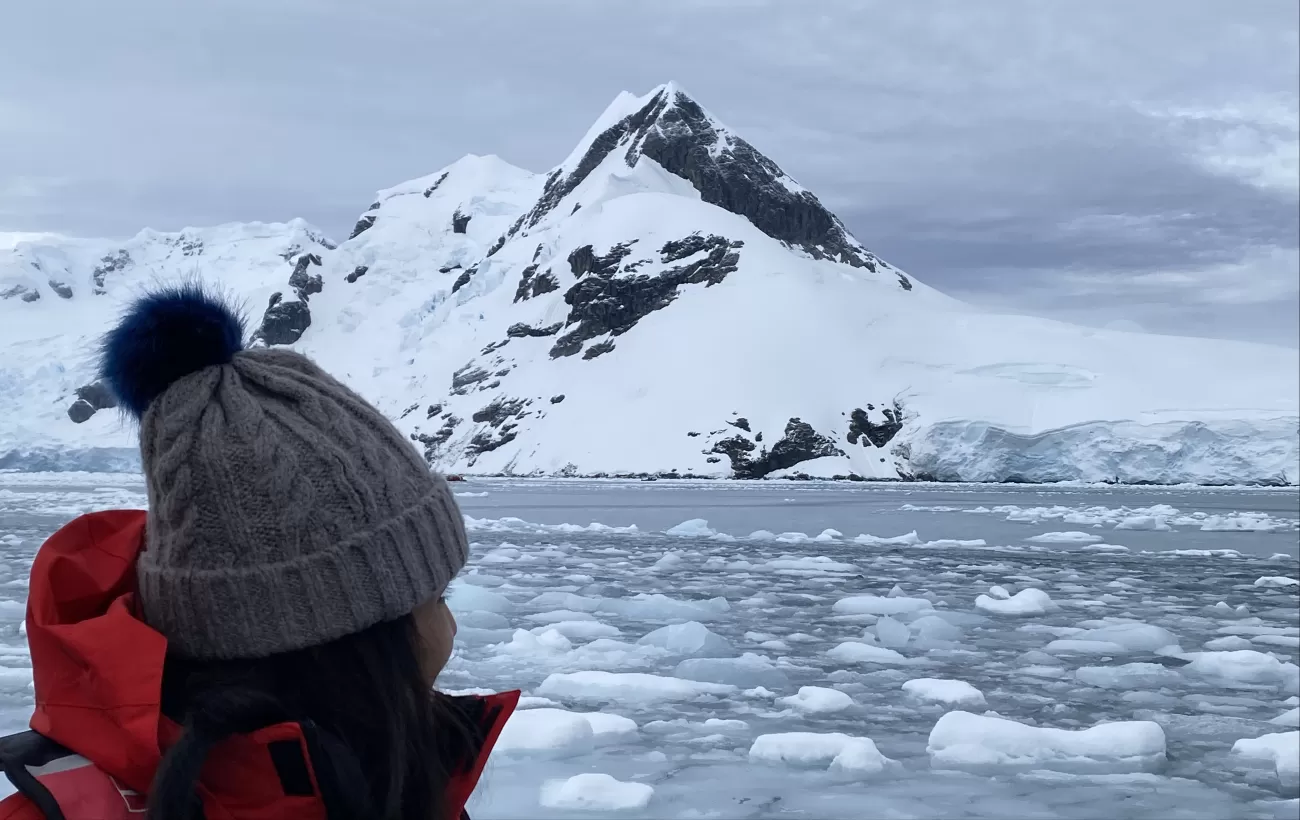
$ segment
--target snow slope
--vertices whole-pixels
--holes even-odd
[[[1219,482],[1300,482],[1300,359],[1295,351],[1267,346],[1088,329],[1042,319],[988,313],[942,295],[870,253],[810,193],[671,83],[641,97],[621,94],[560,165],[543,175],[520,170],[495,157],[468,156],[437,173],[382,191],[338,248],[303,223],[231,225],[167,235],[146,231],[124,245],[64,240],[20,244],[0,260],[0,467],[104,469],[131,462],[131,433],[94,393],[69,418],[78,390],[93,380],[93,341],[110,324],[122,301],[156,280],[199,275],[242,297],[261,343],[290,344],[315,357],[392,415],[438,468],[457,472],[568,475],[660,473],[747,477],[800,474],[952,480]]]

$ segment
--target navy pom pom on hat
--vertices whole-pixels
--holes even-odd
[[[200,286],[191,284],[161,290],[137,300],[104,341],[102,374],[125,408],[139,419],[141,452],[149,500],[146,544],[138,563],[139,599],[145,620],[168,639],[170,651],[196,659],[253,658],[318,645],[402,616],[440,594],[468,560],[468,539],[451,489],[384,415],[301,354],[285,349],[243,347],[245,325],[239,313]]]

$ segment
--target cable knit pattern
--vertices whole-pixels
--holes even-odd
[[[468,543],[461,514],[446,480],[431,472],[414,448],[380,412],[300,354],[287,350],[261,349],[237,352],[230,363],[205,367],[176,381],[151,403],[141,419],[141,447],[150,505],[145,549],[139,561],[140,600],[146,621],[168,638],[172,650],[188,657],[210,659],[259,657],[319,644],[407,614],[418,605],[441,594],[468,559]]]

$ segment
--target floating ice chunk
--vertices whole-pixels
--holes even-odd
[[[1056,532],[1049,532],[1036,536],[1030,537],[1025,540],[1035,543],[1064,544],[1081,544],[1099,542],[1105,540],[1095,534],[1078,531],[1060,531]]]
[[[928,599],[905,597],[883,597],[872,595],[846,597],[837,601],[832,607],[833,613],[845,615],[896,615],[934,609],[933,605]]]
[[[1252,649],[1252,643],[1247,639],[1237,635],[1230,635],[1206,641],[1203,645],[1207,650],[1222,651],[1248,649]]]
[[[586,612],[571,610],[553,610],[525,616],[526,620],[542,624],[555,623],[563,621],[596,621],[596,617]]]
[[[1095,544],[1083,545],[1081,549],[1092,551],[1121,553],[1130,551],[1129,547],[1121,545],[1105,543],[1097,543]]]
[[[448,607],[455,613],[481,611],[500,613],[512,612],[515,608],[514,604],[504,596],[478,586],[457,581],[450,584],[450,593],[447,597]]]
[[[814,686],[801,686],[797,695],[781,698],[777,701],[783,705],[808,714],[817,714],[838,712],[852,707],[854,703],[853,699],[847,694],[838,690]]]
[[[1138,652],[1180,651],[1178,645],[1178,637],[1168,630],[1154,625],[1134,621],[1107,623],[1084,631],[1071,637],[1081,640],[1100,641],[1118,644],[1127,651]]]
[[[590,640],[600,638],[613,638],[622,635],[621,630],[614,626],[597,621],[593,620],[567,620],[550,623],[545,627],[534,628],[534,632],[544,631],[548,629],[553,630],[570,639]]]
[[[910,638],[910,631],[908,626],[897,620],[887,615],[879,618],[874,626],[875,634],[881,646],[896,648],[905,647]]]
[[[831,574],[857,572],[857,567],[852,564],[837,562],[825,556],[805,556],[799,557],[786,556],[768,561],[762,566],[789,575],[804,575]]]
[[[908,597],[900,585],[895,584],[889,591],[885,597],[893,598]]]
[[[1206,517],[1201,523],[1200,527],[1201,531],[1233,532],[1265,532],[1284,531],[1292,528],[1291,522],[1283,519],[1274,519],[1264,513],[1240,513],[1228,515],[1214,515]]]
[[[674,670],[674,676],[682,679],[730,685],[746,689],[760,686],[779,690],[789,686],[789,680],[785,673],[773,666],[770,661],[756,654],[746,653],[738,658],[691,658],[680,662]]]
[[[1159,724],[1149,721],[1107,722],[1081,731],[1029,726],[999,717],[977,715],[963,711],[953,711],[942,716],[931,731],[927,747],[933,768],[974,769],[1052,769],[1068,771],[1093,771],[1124,772],[1148,770],[1165,759],[1165,734]]]
[[[683,537],[707,537],[715,535],[716,531],[708,527],[708,522],[704,519],[690,519],[679,524],[665,531],[667,535]]]
[[[854,540],[855,544],[870,546],[912,546],[922,543],[915,530],[900,536],[882,538],[867,534],[860,534]]]
[[[712,620],[731,609],[725,598],[717,597],[706,600],[682,601],[657,593],[647,595],[643,593],[627,598],[605,598],[600,601],[596,611],[611,613],[632,619],[664,622],[679,621],[695,621]]]
[[[964,548],[981,547],[986,546],[987,542],[983,539],[939,539],[923,542],[920,546],[927,548]]]
[[[1047,593],[1034,587],[1021,590],[1008,599],[1003,600],[984,595],[977,596],[975,606],[979,609],[996,614],[1009,615],[1039,615],[1057,607]]]
[[[551,628],[547,628],[540,633],[536,633],[522,629],[515,629],[511,641],[490,647],[494,652],[521,657],[542,658],[561,654],[572,650],[572,643],[560,632]]]
[[[852,736],[840,733],[787,732],[760,735],[755,739],[749,751],[749,759],[754,762],[781,763],[797,766],[826,766],[833,771],[861,774],[881,773],[891,761],[880,753],[870,738]]]
[[[1251,642],[1255,644],[1278,646],[1293,649],[1300,648],[1300,636],[1272,635],[1261,635],[1250,638]]]
[[[657,646],[673,654],[712,658],[734,657],[737,653],[729,642],[697,621],[689,621],[684,623],[666,626],[655,630],[640,638],[637,643],[642,645]]]
[[[591,612],[597,610],[601,599],[585,597],[568,592],[545,592],[536,596],[528,602],[528,606],[540,609]]]
[[[843,538],[843,533],[837,530],[829,528],[823,530],[820,534],[816,536],[813,540],[817,542],[825,542],[834,541]]]
[[[593,748],[595,735],[591,723],[580,714],[553,708],[540,708],[517,711],[503,727],[493,752],[509,756],[534,756],[559,757],[590,753]]]
[[[1247,738],[1236,741],[1232,748],[1232,753],[1249,759],[1270,761],[1274,764],[1279,781],[1283,788],[1289,791],[1293,791],[1300,787],[1300,731],[1265,734],[1256,738]]]
[[[902,686],[903,691],[911,696],[924,701],[940,703],[957,706],[968,706],[979,707],[987,705],[983,693],[969,683],[959,680],[928,678],[908,680]]]
[[[1082,683],[1099,688],[1136,690],[1137,689],[1154,689],[1166,686],[1175,686],[1183,682],[1183,677],[1175,670],[1153,663],[1129,663],[1115,666],[1086,666],[1075,670],[1075,677]]]
[[[937,615],[924,615],[908,623],[908,629],[917,632],[918,638],[934,641],[959,641],[963,634],[962,630],[944,618]]]
[[[1256,650],[1243,649],[1231,651],[1217,651],[1190,653],[1192,660],[1184,669],[1185,673],[1227,683],[1252,684],[1275,684],[1294,689],[1300,680],[1300,667],[1293,663],[1280,661],[1271,655]]]
[[[1126,517],[1115,524],[1115,529],[1124,530],[1157,531],[1170,531],[1171,529],[1164,516],[1152,515],[1135,515]]]
[[[846,663],[910,664],[912,661],[894,650],[871,645],[855,641],[849,641],[841,643],[827,652],[828,656],[835,660]]]
[[[509,619],[499,613],[483,611],[457,612],[455,616],[458,627],[482,629],[507,629],[511,626]]]
[[[988,593],[990,597],[1001,600],[1008,600],[1011,596],[1008,590],[1005,587],[998,585],[991,586]]]
[[[683,562],[683,557],[681,552],[677,551],[670,551],[663,554],[651,567],[652,570],[659,571],[663,571],[678,568]]]
[[[618,673],[594,670],[568,673],[553,673],[536,688],[537,693],[544,696],[590,701],[623,703],[632,702],[643,704],[665,701],[684,701],[708,695],[720,696],[736,693],[735,686],[641,673]]]
[[[554,779],[545,781],[541,786],[539,802],[544,808],[568,811],[589,811],[598,812],[643,810],[649,804],[655,789],[649,784],[620,781],[605,773],[582,773],[564,780]]]
[[[1270,720],[1269,722],[1276,725],[1294,728],[1300,728],[1300,707],[1296,707]]]
[[[1283,576],[1265,576],[1259,578],[1254,582],[1254,586],[1268,588],[1300,588],[1300,580]]]
[[[621,715],[603,712],[581,713],[581,717],[589,723],[592,729],[596,746],[620,743],[635,738],[639,732],[637,723],[633,720]]]

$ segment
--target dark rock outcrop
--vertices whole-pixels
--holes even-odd
[[[426,199],[430,197],[432,193],[436,191],[441,184],[447,179],[449,172],[443,172],[434,183],[424,190],[423,195]]]
[[[461,420],[449,412],[443,417],[444,425],[433,434],[413,433],[411,439],[423,444],[425,461],[431,465],[437,461],[446,442],[450,440]]]
[[[744,417],[740,417],[727,423],[730,425],[746,432],[752,432],[748,419]]]
[[[118,407],[118,399],[104,380],[96,380],[75,390],[78,399],[88,402],[97,410],[109,409]]]
[[[521,415],[526,405],[523,399],[500,398],[493,401],[473,414],[472,421],[479,423],[486,423],[494,427],[499,427],[511,418]]]
[[[354,283],[368,272],[368,266],[362,265],[354,267],[354,270],[345,277],[345,281],[349,283]]]
[[[860,408],[851,411],[847,439],[850,444],[858,444],[860,440],[864,447],[869,444],[879,448],[885,447],[903,427],[903,415],[901,407],[896,401],[892,408],[882,408],[881,412],[886,421],[874,423],[869,420],[867,412]],[[869,404],[867,409],[874,409],[874,406]]]
[[[618,264],[628,253],[628,245],[618,245],[604,256],[596,256],[587,245],[575,251],[568,259],[575,272],[582,271],[581,278],[565,293],[564,301],[572,307],[564,325],[573,329],[557,340],[550,353],[552,358],[576,354],[586,341],[607,334],[618,336],[631,330],[641,318],[668,305],[676,298],[679,286],[686,284],[717,284],[737,269],[742,242],[731,242],[721,237],[708,237],[708,254],[692,262],[666,270],[656,275],[615,276]]]
[[[456,292],[469,283],[472,278],[477,271],[477,266],[472,266],[462,272],[460,276],[455,281],[451,289],[452,294]]]
[[[105,293],[105,280],[108,275],[124,269],[132,263],[132,259],[128,251],[121,249],[104,256],[92,271],[93,293],[100,296]]]
[[[756,457],[752,454],[759,446],[743,436],[738,435],[716,442],[708,452],[726,457],[730,460],[734,478],[761,478],[773,472],[790,468],[803,461],[844,454],[834,444],[832,440],[816,432],[810,425],[798,418],[791,418],[786,425],[783,437],[769,450],[763,446]]]
[[[310,253],[306,253],[298,257],[293,271],[289,278],[288,284],[296,293],[301,300],[305,301],[312,295],[320,292],[323,288],[323,281],[320,274],[309,274],[308,269],[312,266],[321,266],[322,262],[320,255]]]
[[[507,336],[513,338],[536,337],[547,337],[552,336],[559,332],[563,327],[563,323],[556,323],[545,327],[539,328],[533,327],[523,323],[517,323],[507,328]]]
[[[468,215],[462,214],[458,209],[453,213],[452,220],[452,225],[453,233],[460,234],[465,234],[467,231],[467,227],[473,215]]]
[[[489,378],[489,372],[471,362],[453,373],[451,392],[457,395],[467,395],[473,387]]]
[[[584,353],[582,358],[585,360],[590,360],[609,352],[613,351],[614,345],[612,341],[608,340],[604,340],[590,346]]]
[[[310,325],[311,321],[310,311],[306,302],[302,300],[283,301],[283,293],[277,292],[271,296],[259,330],[253,335],[269,346],[293,344],[298,341]]]
[[[552,404],[559,404],[565,400],[565,394],[560,394],[555,396],[551,397],[550,402]]]
[[[427,408],[426,415],[426,419],[431,419],[442,412],[443,408],[443,404],[432,404]]]
[[[521,275],[521,279],[515,294],[514,301],[517,302],[536,297],[543,294],[559,290],[559,283],[549,270],[537,275],[538,264],[531,264],[525,268]]]
[[[74,295],[73,289],[65,283],[51,278],[48,282],[49,287],[61,298],[66,299],[71,299]]]
[[[88,402],[82,399],[78,399],[68,408],[67,413],[72,422],[79,424],[89,420],[96,412],[95,408]]]
[[[20,284],[16,284],[11,287],[0,292],[0,299],[4,299],[19,298],[21,301],[30,303],[40,300],[40,292]]]
[[[354,239],[374,225],[377,219],[377,212],[381,206],[381,202],[375,202],[371,204],[366,213],[361,216],[358,220],[349,236],[349,239]]]

